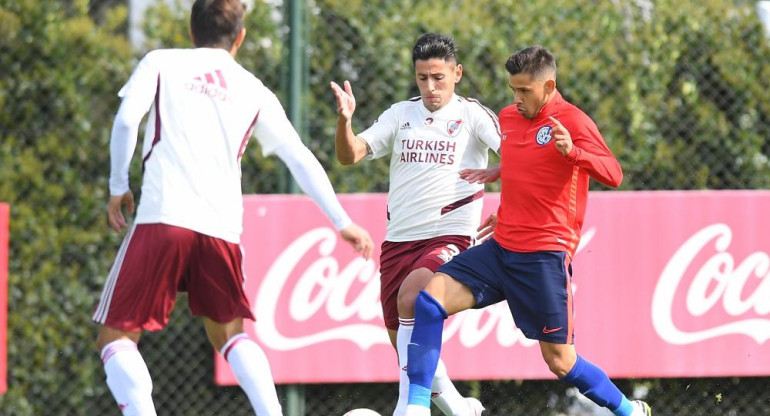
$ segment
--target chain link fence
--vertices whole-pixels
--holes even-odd
[[[536,43],[553,50],[559,65],[558,86],[564,96],[592,116],[625,170],[623,190],[770,189],[770,44],[752,1],[710,0],[699,2],[625,0],[524,2],[511,0],[462,1],[256,0],[250,4],[246,23],[249,33],[237,60],[276,92],[294,117],[294,122],[340,192],[387,192],[387,159],[345,168],[334,162],[333,142],[336,113],[328,81],[351,81],[358,101],[353,130],[362,131],[393,103],[416,95],[410,49],[419,35],[429,31],[449,33],[457,39],[464,75],[457,94],[477,98],[496,112],[512,101],[503,64],[512,51]],[[89,318],[120,237],[105,234],[103,215],[109,161],[108,146],[111,117],[118,105],[117,92],[144,49],[187,46],[187,1],[158,2],[148,9],[142,26],[146,44],[129,45],[128,0],[0,0],[0,201],[10,202],[12,210],[9,298],[9,391],[0,398],[1,415],[106,415],[119,413],[107,389],[94,343],[95,329]],[[252,415],[248,401],[239,388],[213,385],[213,355],[200,322],[190,317],[182,295],[167,330],[144,336],[140,345],[154,380],[154,398],[160,415]],[[770,415],[770,378],[617,380],[625,394],[649,401],[658,416],[726,415],[755,416]],[[610,414],[590,404],[566,384],[555,380],[458,381],[460,392],[480,398],[495,415],[589,416]],[[390,415],[398,392],[396,383],[277,386],[287,415],[340,415],[351,408],[366,407]],[[287,193],[291,182],[279,160],[263,158],[253,145],[243,160],[244,193]],[[301,34],[298,60],[291,60],[291,34]],[[290,27],[291,7],[299,7],[301,27]],[[132,183],[139,183],[141,167],[132,164]],[[451,372],[451,362],[463,357],[445,357]]]

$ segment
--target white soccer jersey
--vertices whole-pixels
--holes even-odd
[[[436,112],[430,112],[419,97],[395,104],[385,111],[372,126],[358,135],[368,144],[372,151],[370,158],[378,158],[390,154],[390,183],[388,199],[388,219],[386,240],[396,242],[426,239],[444,235],[457,235],[474,236],[479,223],[482,206],[483,184],[472,184],[459,178],[459,170],[486,168],[488,163],[488,149],[499,150],[501,137],[499,125],[496,115],[477,101],[454,95],[448,104]]]
[[[236,243],[240,241],[243,211],[240,160],[252,132],[256,136],[265,155],[273,153],[276,148],[287,141],[300,140],[276,96],[253,75],[242,67],[223,49],[198,48],[157,50],[148,53],[141,61],[127,83],[118,93],[123,99],[120,110],[132,113],[128,118],[139,121],[149,108],[150,112],[146,127],[142,152],[143,162],[143,180],[139,202],[135,223],[162,223],[178,226]],[[117,141],[114,128],[111,148],[113,167],[110,180],[111,195],[117,195],[128,191],[128,169],[137,138],[122,137]]]

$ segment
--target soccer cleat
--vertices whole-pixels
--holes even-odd
[[[652,412],[650,406],[646,402],[639,400],[634,400],[632,403],[634,410],[630,416],[652,416]]]
[[[470,411],[468,415],[477,416],[481,416],[485,408],[479,400],[473,397],[466,397],[465,399]]]

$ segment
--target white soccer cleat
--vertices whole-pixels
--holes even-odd
[[[473,397],[466,397],[465,400],[468,405],[469,409],[469,415],[474,416],[481,416],[485,408],[479,400]]]
[[[646,402],[639,400],[632,401],[632,405],[634,409],[631,416],[652,416],[652,412],[650,406]]]

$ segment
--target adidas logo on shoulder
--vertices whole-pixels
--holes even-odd
[[[409,122],[405,122],[407,123],[402,124],[400,128],[400,130],[406,130],[411,129],[410,123]]]

